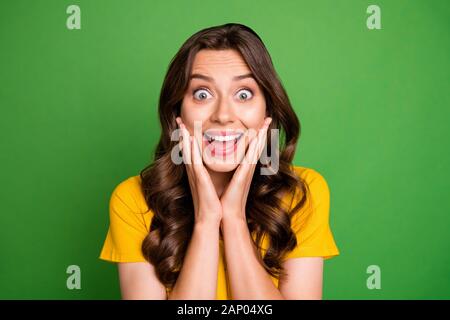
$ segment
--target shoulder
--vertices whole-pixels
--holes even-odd
[[[105,260],[117,262],[142,262],[146,261],[141,252],[141,243],[148,236],[152,214],[147,208],[141,188],[140,176],[133,176],[127,178],[116,184],[110,196],[109,209],[109,230],[100,257]]]
[[[299,210],[292,217],[291,226],[297,237],[297,247],[285,257],[286,259],[298,257],[308,257],[321,256],[325,258],[329,258],[339,254],[339,253],[332,234],[329,222],[330,214],[330,191],[326,180],[323,174],[314,169],[294,165],[293,169],[297,175],[307,186],[306,200]],[[295,199],[292,203],[291,209],[295,209],[304,196],[303,192],[296,192]]]
[[[314,169],[301,166],[293,166],[293,170],[306,186],[306,199],[304,199],[304,203],[300,210],[299,214],[295,215],[293,219],[293,223],[299,226],[311,219],[316,220],[321,220],[326,221],[329,216],[330,192],[328,184],[324,176],[318,171]],[[297,187],[291,203],[290,210],[294,209],[305,196],[304,192]]]
[[[123,180],[116,185],[112,193],[111,197],[110,204],[113,205],[117,202],[121,202],[122,204],[127,206],[130,210],[136,213],[145,213],[149,211],[145,199],[141,186],[141,179],[139,175],[134,175],[136,176],[131,176]]]
[[[321,173],[314,169],[301,166],[293,166],[293,169],[297,176],[301,178],[307,185],[309,190],[312,201],[317,202],[326,201],[329,197],[330,192],[328,184],[326,179]]]

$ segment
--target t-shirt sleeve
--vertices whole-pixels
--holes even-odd
[[[309,171],[305,179],[308,184],[310,192],[310,197],[303,208],[299,212],[295,214],[292,220],[291,225],[296,235],[297,241],[297,245],[294,250],[286,254],[283,260],[301,257],[323,257],[326,259],[339,255],[339,251],[337,247],[329,224],[330,204],[330,193],[328,185],[325,179],[316,171],[312,169],[308,169]],[[300,200],[296,192],[291,208]]]
[[[146,261],[141,251],[141,245],[148,232],[145,222],[137,204],[136,197],[136,192],[139,190],[133,177],[124,181],[117,186],[112,193],[109,204],[109,216],[110,220],[108,232],[99,258],[103,260],[114,262],[142,262]]]

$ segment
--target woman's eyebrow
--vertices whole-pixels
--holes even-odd
[[[190,79],[195,79],[193,78],[201,79],[206,80],[204,81],[214,82],[214,79],[211,77],[204,75],[196,73],[195,73],[190,76]],[[247,73],[249,74],[245,74],[233,77],[233,81],[237,81],[240,80],[247,78],[251,78],[255,80],[255,79],[252,73]]]
[[[255,80],[255,79],[252,73],[247,73],[249,74],[245,74],[233,77],[233,81],[241,80],[247,78],[251,78]]]

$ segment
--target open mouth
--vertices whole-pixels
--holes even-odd
[[[240,133],[232,135],[211,135],[205,132],[204,135],[205,139],[210,143],[215,141],[220,142],[227,142],[232,141],[237,142],[243,135],[243,133]]]
[[[215,135],[205,132],[203,136],[207,148],[209,148],[212,156],[224,156],[231,153],[235,152],[237,148],[237,144],[244,135],[244,133],[242,132],[236,134],[226,135]]]

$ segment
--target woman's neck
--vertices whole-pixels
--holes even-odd
[[[234,170],[230,172],[219,172],[213,171],[207,168],[206,168],[210,176],[218,196],[220,198],[230,181],[234,173]]]

